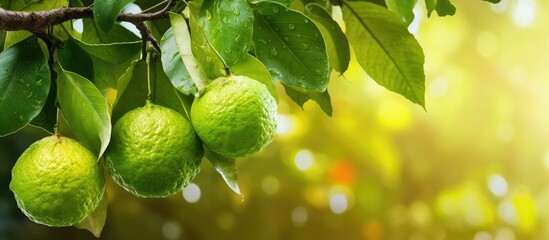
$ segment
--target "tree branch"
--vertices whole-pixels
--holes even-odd
[[[23,30],[27,30],[34,33],[44,32],[47,28],[57,24],[59,24],[72,19],[93,18],[93,6],[88,7],[64,7],[48,11],[27,12],[6,10],[0,7],[0,30],[10,31]],[[117,18],[118,21],[124,21],[134,23],[134,24],[150,20],[156,20],[168,17],[168,12],[171,7],[175,5],[176,1],[174,0],[170,0],[164,8],[158,12],[148,13],[121,13]]]

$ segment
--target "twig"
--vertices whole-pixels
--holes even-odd
[[[157,40],[153,37],[149,28],[145,22],[136,22],[134,23],[133,23],[140,32],[141,36],[142,36],[143,46],[143,57],[145,57],[147,52],[146,48],[148,40],[154,47],[158,52],[161,52],[159,44]]]
[[[48,11],[27,12],[6,10],[7,9],[0,8],[0,30],[8,31],[27,30],[34,33],[44,32],[47,28],[64,22],[72,19],[93,18],[93,6],[87,7],[64,7]],[[156,20],[168,17],[168,10],[176,4],[176,0],[170,0],[163,9],[152,13],[121,13],[117,18],[118,21],[124,21],[133,23],[137,23],[152,20]]]

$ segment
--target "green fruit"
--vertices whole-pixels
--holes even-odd
[[[199,171],[199,167],[203,153],[202,145],[190,122],[174,110],[148,102],[145,106],[132,110],[119,119],[113,129],[111,142],[105,153],[105,165],[116,183],[135,195],[142,197],[165,197],[173,194],[180,190],[189,183]]]
[[[103,174],[95,155],[75,140],[59,136],[50,136],[34,143],[20,156],[12,170],[12,179],[10,187],[14,194],[19,207],[32,221],[49,226],[63,227],[72,225],[80,222],[90,214],[97,207],[105,193],[105,184]]]
[[[230,76],[216,79],[206,90],[202,96],[194,100],[191,109],[192,124],[203,143],[212,151],[227,157],[242,157],[259,152],[272,141],[276,127],[276,114],[277,104],[265,85],[253,79],[243,76]]]

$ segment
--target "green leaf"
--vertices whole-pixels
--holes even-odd
[[[424,106],[425,77],[423,72],[424,56],[422,49],[418,42],[402,23],[395,14],[382,7],[372,3],[364,2],[345,2],[343,9],[343,17],[348,27],[346,34],[355,51],[358,62],[373,79],[379,84],[390,90],[400,94],[415,103]]]
[[[327,50],[330,66],[340,73],[344,73],[348,68],[350,60],[350,50],[348,40],[338,24],[333,20],[331,16],[321,5],[315,3],[306,4],[306,13],[315,23],[319,29],[323,37],[327,47]]]
[[[76,73],[88,79],[94,79],[93,63],[91,58],[89,54],[83,49],[79,45],[76,40],[71,38],[65,42],[64,41],[63,47],[58,50],[58,60],[63,69]]]
[[[482,0],[488,2],[495,4],[501,2],[501,0]]]
[[[26,6],[34,2],[40,1],[38,0],[1,0],[0,3],[0,7],[1,7],[8,10],[20,11],[22,9]]]
[[[327,89],[325,92],[321,92],[309,91],[289,86],[283,84],[286,94],[296,103],[303,109],[304,105],[307,101],[311,100],[315,101],[328,116],[332,117],[333,109],[331,103],[331,99]]]
[[[140,41],[140,38],[130,31],[122,26],[118,23],[115,23],[112,29],[107,33],[100,29],[94,21],[89,19],[83,19],[83,30],[82,37],[81,41],[86,43],[95,44],[95,43],[102,44],[122,42],[131,42]]]
[[[191,44],[190,34],[185,20],[182,16],[178,14],[170,13],[170,20],[172,27],[173,35],[175,40],[176,46],[179,52],[179,55],[192,81],[198,90],[203,90],[207,83],[207,77],[201,65],[197,59],[193,54]]]
[[[173,33],[170,27],[165,33],[161,40],[160,46],[162,53],[161,57],[163,69],[176,89],[185,94],[197,94],[198,91],[187,70],[178,50]]]
[[[93,10],[94,19],[97,24],[103,31],[108,32],[112,29],[116,21],[117,17],[121,12],[126,5],[134,1],[135,0],[94,0],[94,5]]]
[[[106,99],[96,87],[87,79],[75,73],[61,69],[58,73],[57,86],[58,84],[57,94],[57,98],[64,117],[72,131],[80,142],[95,153],[99,159],[109,144],[111,132],[111,127],[109,111],[109,107]]]
[[[205,156],[215,168],[222,177],[228,186],[237,194],[242,197],[244,196],[241,193],[237,182],[238,174],[236,167],[236,159],[232,158],[228,158],[220,155],[206,148],[205,149]]]
[[[328,83],[330,71],[325,44],[320,32],[313,22],[308,18],[299,12],[289,9],[280,4],[272,2],[259,2],[253,6],[255,16],[253,37],[255,48],[255,53],[257,57],[267,68],[274,78],[286,84],[316,91],[325,91]]]
[[[54,133],[54,129],[57,119],[56,90],[53,84],[51,84],[48,96],[44,105],[42,109],[38,115],[30,122],[31,125],[42,129],[52,134]]]
[[[231,72],[236,75],[241,75],[249,77],[258,81],[262,83],[266,86],[270,93],[277,102],[277,104],[279,100],[278,95],[271,76],[269,72],[265,67],[259,60],[248,54],[247,54],[235,65],[231,68]]]
[[[0,49],[4,49],[4,45],[6,37],[7,32],[5,31],[0,31]]]
[[[92,62],[93,75],[94,79],[91,79],[97,87],[101,90],[108,88],[116,88],[118,80],[125,72],[130,65],[132,61],[137,59],[140,57],[142,41],[113,43],[105,44],[93,44],[87,43],[74,39],[74,42],[84,51],[88,54]],[[85,58],[84,56],[78,54],[78,57]],[[90,70],[90,66],[83,66],[86,67]],[[80,61],[75,64],[82,64]]]
[[[216,51],[228,66],[232,66],[238,62],[248,51],[252,44],[252,37],[254,16],[252,10],[246,0],[205,0],[202,5],[199,14],[199,21],[200,25],[203,29],[204,34],[209,43]]]
[[[19,42],[32,36],[32,33],[29,32],[25,30],[21,30],[19,31],[8,31],[6,34],[6,36],[4,46],[4,50]]]
[[[190,17],[189,21],[191,38],[191,48],[194,55],[198,60],[201,63],[202,67],[206,74],[208,79],[215,79],[222,76],[226,75],[225,67],[222,61],[218,55],[208,42],[204,34],[203,30],[200,26],[198,20],[199,12],[201,1],[192,1],[188,3],[190,11]]]
[[[101,201],[94,211],[87,216],[86,218],[79,223],[75,224],[74,227],[87,230],[91,232],[96,238],[99,238],[104,227],[106,221],[108,204],[108,198],[107,193],[105,190]]]
[[[0,114],[0,136],[4,136],[12,133],[22,128],[26,125],[40,113],[46,101],[50,87],[51,81],[50,71],[47,61],[40,48],[36,37],[30,37],[16,44],[0,53]]]
[[[147,78],[148,74],[147,67],[147,63],[143,60],[136,60],[131,65],[126,72],[120,79],[116,98],[113,105],[112,118],[112,124],[116,123],[124,114],[136,108],[144,106],[148,96],[148,83]],[[184,116],[188,116],[185,106],[188,104],[189,99],[179,95],[177,90],[172,85],[168,77],[164,73],[160,61],[151,58],[152,62],[149,68],[151,79],[153,95],[152,99],[153,103],[174,109]]]
[[[293,0],[266,0],[272,2],[276,2],[288,7],[289,6],[294,2]],[[267,1],[265,0],[249,0],[250,3],[256,3],[264,1]],[[298,2],[300,1],[295,1],[297,2]],[[301,0],[303,1],[305,0]]]
[[[437,14],[440,16],[446,16],[450,15],[450,16],[455,14],[456,8],[451,4],[450,0],[425,0],[425,2],[428,12],[428,16],[430,17],[432,12],[436,10]]]
[[[413,21],[414,17],[413,9],[415,6],[417,2],[417,0],[386,0],[386,2],[388,9],[397,14],[398,17],[407,25],[408,25]]]
[[[75,39],[76,44],[82,48],[85,51],[90,54],[91,57],[100,59],[112,64],[121,64],[129,61],[141,52],[142,41],[126,42],[121,42],[105,44],[96,44],[86,43]]]

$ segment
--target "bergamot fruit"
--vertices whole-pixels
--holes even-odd
[[[243,157],[260,151],[273,140],[276,127],[276,114],[277,104],[265,85],[253,79],[243,76],[229,76],[216,79],[206,90],[204,94],[194,100],[191,109],[191,121],[199,137],[209,149],[226,157]]]
[[[60,227],[73,225],[80,222],[90,214],[97,207],[105,193],[105,184],[103,173],[95,155],[75,140],[57,135],[48,137],[34,143],[20,156],[12,170],[12,178],[10,186],[19,207],[32,221],[46,225]]]
[[[203,153],[202,145],[190,122],[174,110],[148,102],[145,106],[132,110],[119,119],[113,128],[111,142],[105,153],[105,165],[116,183],[135,195],[142,197],[157,198],[169,196],[181,190],[199,171],[199,167]]]

